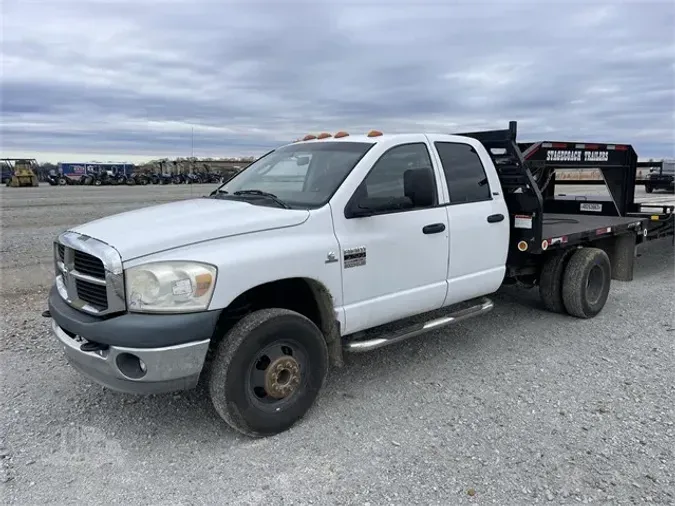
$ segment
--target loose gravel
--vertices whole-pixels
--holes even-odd
[[[2,373],[0,427],[0,498],[7,505],[52,504],[372,504],[606,504],[675,504],[675,331],[673,247],[669,239],[641,247],[633,283],[614,282],[607,306],[597,318],[583,321],[542,311],[535,290],[504,288],[495,296],[496,308],[489,315],[388,348],[348,357],[344,369],[330,371],[328,383],[311,413],[293,429],[272,438],[252,440],[233,432],[220,420],[202,391],[144,397],[114,393],[88,381],[68,366],[41,315],[52,278],[51,241],[64,228],[102,216],[151,204],[205,194],[211,187],[90,188],[41,186],[37,189],[1,189],[2,227],[0,262],[3,330],[0,342]]]

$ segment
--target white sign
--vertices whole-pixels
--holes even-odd
[[[592,203],[581,203],[580,206],[580,210],[583,211],[598,212],[602,212],[602,204]]]
[[[532,229],[532,217],[527,215],[514,215],[514,228],[525,229]]]

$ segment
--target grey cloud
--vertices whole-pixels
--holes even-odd
[[[331,2],[279,2],[251,0],[242,3],[202,1],[79,2],[59,0],[36,3],[10,1],[4,7],[2,98],[2,132],[4,149],[79,152],[103,152],[123,155],[184,155],[194,126],[196,155],[257,154],[310,131],[382,129],[386,131],[432,130],[450,132],[503,126],[510,119],[519,120],[522,137],[633,142],[641,156],[673,156],[675,62],[675,4],[664,2],[584,2],[573,0],[567,3],[498,1],[489,3]]]

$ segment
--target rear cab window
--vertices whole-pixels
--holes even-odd
[[[451,204],[459,204],[485,201],[492,199],[490,188],[484,167],[477,152],[471,145],[457,142],[435,141],[434,145],[438,153],[447,185]]]

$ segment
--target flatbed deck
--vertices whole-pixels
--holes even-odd
[[[558,241],[552,241],[552,239],[561,238],[567,238],[562,243],[573,242],[589,237],[596,237],[602,233],[602,229],[612,228],[608,231],[604,231],[604,233],[613,234],[634,227],[637,222],[646,221],[644,218],[607,216],[601,215],[600,216],[577,214],[568,214],[544,213],[543,221],[542,236],[553,244]]]

